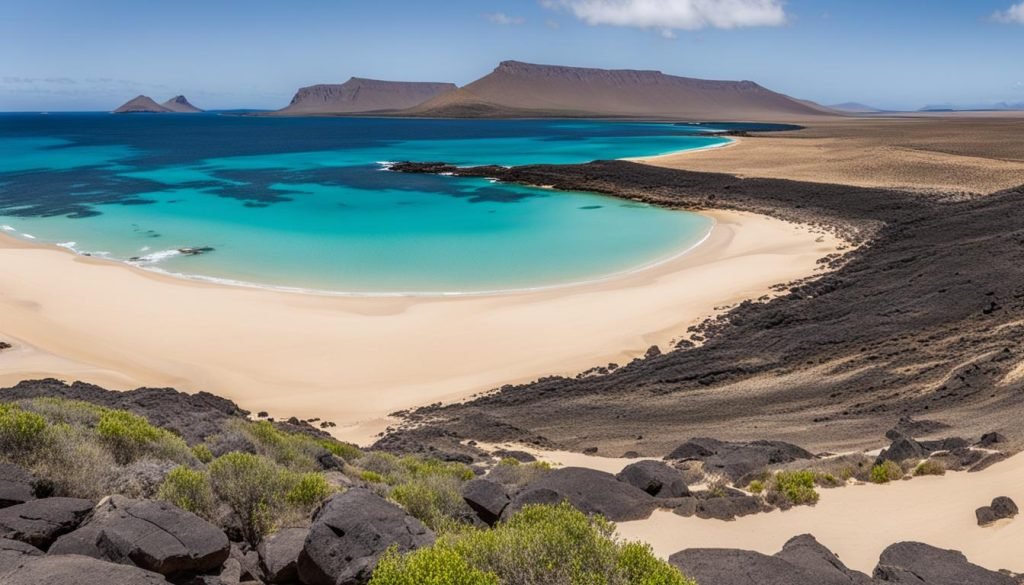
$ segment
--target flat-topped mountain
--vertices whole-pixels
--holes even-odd
[[[659,116],[694,119],[780,119],[830,115],[825,108],[817,108],[785,95],[767,89],[751,81],[717,81],[673,76],[650,70],[611,70],[532,64],[505,60],[490,74],[460,89],[437,97],[404,113],[415,115],[444,117],[593,115],[646,117]]]
[[[113,111],[115,113],[196,113],[204,111],[192,105],[183,95],[179,95],[168,100],[160,105],[148,96],[143,95],[139,95],[125,103]]]
[[[204,111],[196,107],[188,101],[186,97],[182,95],[178,95],[166,101],[161,105],[168,110],[179,113],[199,113]]]
[[[313,114],[345,114],[403,110],[411,108],[440,95],[455,90],[457,86],[451,83],[427,82],[403,82],[375,80],[354,77],[342,84],[320,84],[299,89],[289,105],[277,113],[298,115]]]

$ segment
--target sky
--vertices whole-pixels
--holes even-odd
[[[490,72],[502,60],[608,68],[656,69],[674,75],[716,79],[748,79],[789,95],[828,104],[856,101],[888,109],[914,109],[933,104],[981,105],[1024,101],[1024,3],[1020,0],[443,0],[0,0],[0,111],[109,110],[140,93],[161,101],[180,93],[205,109],[285,107],[298,87],[320,83],[340,83],[352,76],[399,80],[469,82]]]

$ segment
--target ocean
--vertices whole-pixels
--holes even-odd
[[[424,120],[356,118],[282,118],[204,114],[189,115],[0,114],[0,228],[7,234],[169,273],[220,282],[344,294],[412,294],[469,293],[549,287],[602,278],[671,258],[704,239],[712,224],[708,218],[588,193],[563,192],[454,177],[403,174],[387,171],[387,161],[444,161],[460,165],[562,163],[651,155],[724,145],[729,139],[704,134],[731,125],[554,120]]]

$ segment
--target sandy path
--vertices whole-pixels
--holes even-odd
[[[338,436],[364,443],[387,425],[386,413],[436,401],[456,400],[504,384],[551,374],[572,374],[600,364],[623,363],[644,353],[651,344],[664,345],[718,307],[768,293],[770,286],[813,274],[817,259],[834,251],[840,242],[796,225],[745,213],[714,213],[717,222],[706,242],[690,253],[650,269],[596,283],[542,291],[471,297],[330,297],[241,288],[188,281],[6,238],[0,239],[0,338],[14,343],[16,348],[0,353],[0,385],[45,376],[88,381],[123,390],[140,385],[172,386],[187,391],[205,390],[233,399],[248,410],[268,410],[274,416],[320,417],[338,423]]]
[[[646,520],[618,524],[621,536],[650,543],[662,558],[687,548],[741,548],[774,555],[790,537],[809,532],[852,568],[871,573],[882,550],[891,544],[902,541],[920,541],[938,547],[962,551],[970,561],[993,570],[1005,569],[1024,573],[1024,518],[1004,520],[987,527],[978,527],[974,509],[988,504],[996,496],[1008,496],[1019,503],[1024,502],[1024,455],[1018,455],[978,473],[948,473],[942,477],[924,477],[882,485],[866,484],[821,491],[818,505],[744,517],[730,522],[682,517],[660,510]]]

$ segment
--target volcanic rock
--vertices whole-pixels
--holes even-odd
[[[45,551],[60,536],[74,530],[93,509],[94,503],[89,500],[74,498],[55,497],[30,501],[0,510],[0,537],[21,541]]]
[[[1018,585],[1016,580],[999,572],[991,571],[970,563],[961,552],[936,548],[926,544],[914,542],[902,542],[890,546],[883,551],[873,574],[874,578],[881,583],[893,583],[904,585]]]
[[[508,517],[529,503],[557,503],[565,500],[578,509],[589,514],[600,514],[614,522],[646,519],[658,505],[657,500],[646,492],[626,483],[618,481],[613,475],[590,469],[574,467],[568,467],[551,471],[526,486],[505,509],[502,517]]]
[[[627,465],[615,478],[642,490],[653,496],[661,498],[684,497],[690,494],[688,487],[681,473],[672,467],[660,461],[646,460]]]

